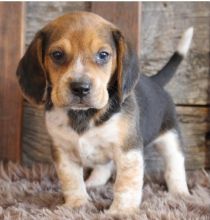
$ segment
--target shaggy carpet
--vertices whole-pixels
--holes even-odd
[[[47,165],[35,165],[31,168],[27,168],[17,164],[9,163],[6,165],[0,164],[0,219],[9,220],[17,219],[30,220],[61,220],[59,219],[78,220],[88,219],[95,220],[97,219],[110,220],[129,219],[138,220],[198,220],[210,220],[210,174],[203,170],[188,173],[188,182],[191,193],[190,197],[174,197],[167,192],[166,187],[161,175],[156,175],[154,178],[146,176],[143,192],[143,201],[138,211],[131,216],[121,215],[108,215],[103,210],[109,207],[113,198],[112,185],[113,179],[106,186],[94,188],[88,190],[93,202],[84,207],[77,209],[73,209],[62,206],[63,199],[58,180],[53,166]]]

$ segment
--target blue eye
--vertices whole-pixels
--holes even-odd
[[[110,54],[109,53],[105,51],[102,51],[96,54],[96,63],[100,64],[104,64],[107,63],[110,57]]]

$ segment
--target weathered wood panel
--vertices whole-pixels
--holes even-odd
[[[184,135],[183,134],[184,141],[187,165],[188,168],[205,167],[206,167],[210,168],[210,150],[207,142],[206,135],[208,130],[209,132],[210,126],[209,121],[210,117],[209,112],[210,114],[210,109],[207,107],[177,107],[178,118],[180,122],[182,131]]]
[[[29,164],[34,161],[39,162],[50,162],[51,160],[51,152],[50,147],[51,143],[50,138],[47,132],[45,124],[44,115],[44,111],[31,106],[31,105],[26,102],[24,103],[25,109],[24,113],[23,134],[23,161],[28,164]]]
[[[23,28],[23,23],[24,19],[23,12],[24,12],[23,3],[15,3],[1,2],[0,5],[0,71],[1,69],[0,76],[0,159],[4,159],[8,160],[19,161],[21,156],[21,146],[20,142],[21,138],[22,112],[22,99],[15,75],[16,71],[17,64],[22,54],[23,50],[23,37],[24,33]]]
[[[60,1],[54,2],[47,1],[45,2],[27,2],[26,5],[27,6],[26,11],[27,11],[26,16],[26,46],[30,43],[34,36],[37,31],[39,30],[50,21],[56,18],[57,17],[69,12],[74,11],[80,11],[89,10],[90,8],[90,3],[86,2],[72,2],[74,3],[68,2],[64,2]]]
[[[210,88],[209,61],[210,39],[210,2],[143,2],[142,19],[142,26],[141,43],[142,47],[141,52],[141,68],[144,73],[149,75],[154,74],[167,62],[169,58],[176,48],[179,39],[184,30],[191,26],[194,26],[194,35],[191,49],[187,57],[180,67],[172,81],[167,85],[167,89],[173,97],[176,104],[194,104],[205,105],[210,103],[210,99],[209,92]]]
[[[137,49],[138,54],[139,53],[140,45],[140,39],[141,17],[141,3],[137,2],[111,2],[107,4],[107,2],[92,2],[91,7],[91,11],[98,14],[116,25],[122,32],[127,40],[132,43],[132,46]]]

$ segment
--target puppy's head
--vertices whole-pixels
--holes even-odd
[[[30,101],[36,104],[41,105],[46,102],[48,84],[52,88],[49,96],[54,106],[85,110],[90,108],[101,109],[106,106],[110,97],[109,87],[112,86],[118,93],[119,101],[123,101],[135,85],[139,75],[137,56],[130,49],[126,43],[120,31],[112,24],[100,17],[94,14],[85,12],[78,12],[65,15],[53,21],[38,32],[20,62],[17,70],[17,74],[21,88],[26,98]]]

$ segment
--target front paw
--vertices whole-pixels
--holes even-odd
[[[177,187],[170,189],[169,192],[170,193],[175,196],[182,196],[186,197],[190,196],[190,192],[189,192],[188,188],[178,188]]]
[[[78,197],[72,196],[67,197],[69,198],[65,198],[65,202],[64,206],[68,207],[75,208],[81,207],[89,203],[91,199],[90,198],[89,196],[80,196],[82,197],[76,196]]]
[[[190,195],[186,181],[184,181],[181,179],[182,180],[176,179],[170,179],[170,181],[167,181],[168,189],[169,193],[170,193],[175,196],[190,196]]]
[[[113,205],[111,205],[111,207],[107,210],[106,211],[107,214],[114,215],[132,215],[139,211],[139,207],[121,207]]]

